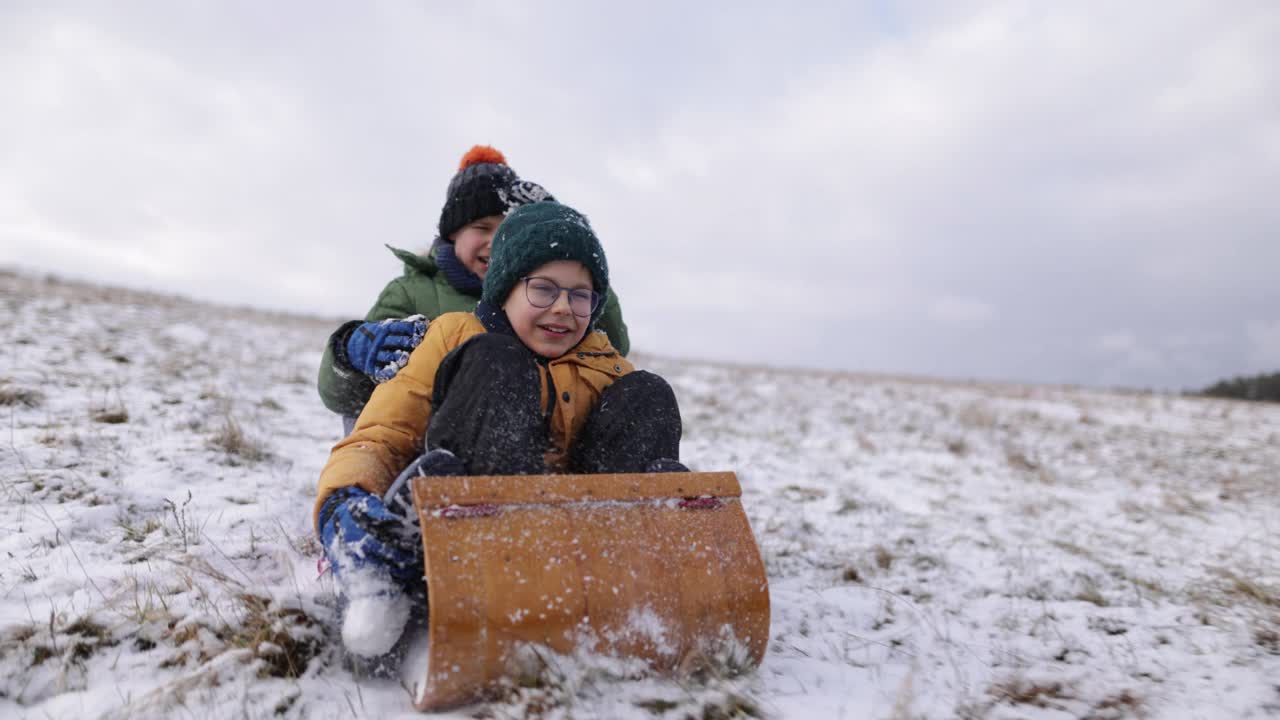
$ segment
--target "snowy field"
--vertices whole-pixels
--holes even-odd
[[[640,676],[597,658],[562,659],[533,683],[491,703],[463,708],[444,717],[705,718],[1258,718],[1280,716],[1280,406],[1074,389],[720,367],[640,355],[637,364],[663,374],[675,385],[685,419],[684,459],[696,470],[736,470],[770,576],[773,613],[769,651],[760,670],[740,676],[675,680]],[[416,717],[405,689],[390,681],[358,681],[340,667],[325,628],[333,621],[333,584],[318,574],[310,521],[315,481],[341,426],[317,399],[313,380],[324,338],[337,320],[271,314],[0,271],[0,492],[0,718]]]

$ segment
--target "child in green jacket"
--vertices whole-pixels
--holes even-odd
[[[392,252],[404,263],[404,274],[388,283],[364,319],[344,323],[328,339],[319,371],[318,391],[326,407],[344,417],[344,432],[349,432],[376,385],[389,379],[406,363],[410,352],[423,339],[428,321],[448,312],[472,312],[479,301],[493,234],[505,215],[522,204],[555,199],[537,183],[520,179],[510,167],[501,152],[489,146],[475,146],[465,154],[448,187],[438,226],[438,235],[426,256],[392,248]],[[617,296],[610,289],[597,327],[605,331],[612,345],[625,356],[629,350],[629,338]]]

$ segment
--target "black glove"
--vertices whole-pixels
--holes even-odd
[[[410,482],[413,478],[421,476],[435,477],[452,476],[466,476],[467,470],[464,463],[450,451],[438,447],[420,456],[403,470],[384,495],[383,500],[387,508],[416,524],[417,518],[411,493]]]

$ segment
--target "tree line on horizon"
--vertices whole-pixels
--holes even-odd
[[[1275,373],[1263,373],[1252,376],[1240,376],[1217,382],[1198,393],[1205,396],[1255,401],[1280,402],[1280,372]]]

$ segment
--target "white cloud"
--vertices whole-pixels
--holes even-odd
[[[1259,322],[1249,323],[1246,332],[1250,343],[1247,357],[1249,365],[1245,370],[1253,372],[1280,372],[1280,320],[1268,322]]]
[[[933,301],[929,307],[929,314],[937,321],[944,324],[967,329],[972,329],[984,326],[990,322],[995,315],[995,308],[990,304],[973,298],[959,297],[943,297]]]
[[[1096,341],[1097,348],[1107,353],[1125,355],[1134,351],[1138,347],[1138,343],[1132,332],[1122,331],[1116,331],[1099,336]]]
[[[1164,363],[1163,355],[1140,341],[1131,331],[1118,331],[1104,334],[1095,339],[1095,345],[1103,354],[1108,355],[1122,363],[1126,368],[1138,370],[1149,370],[1161,367]]]

